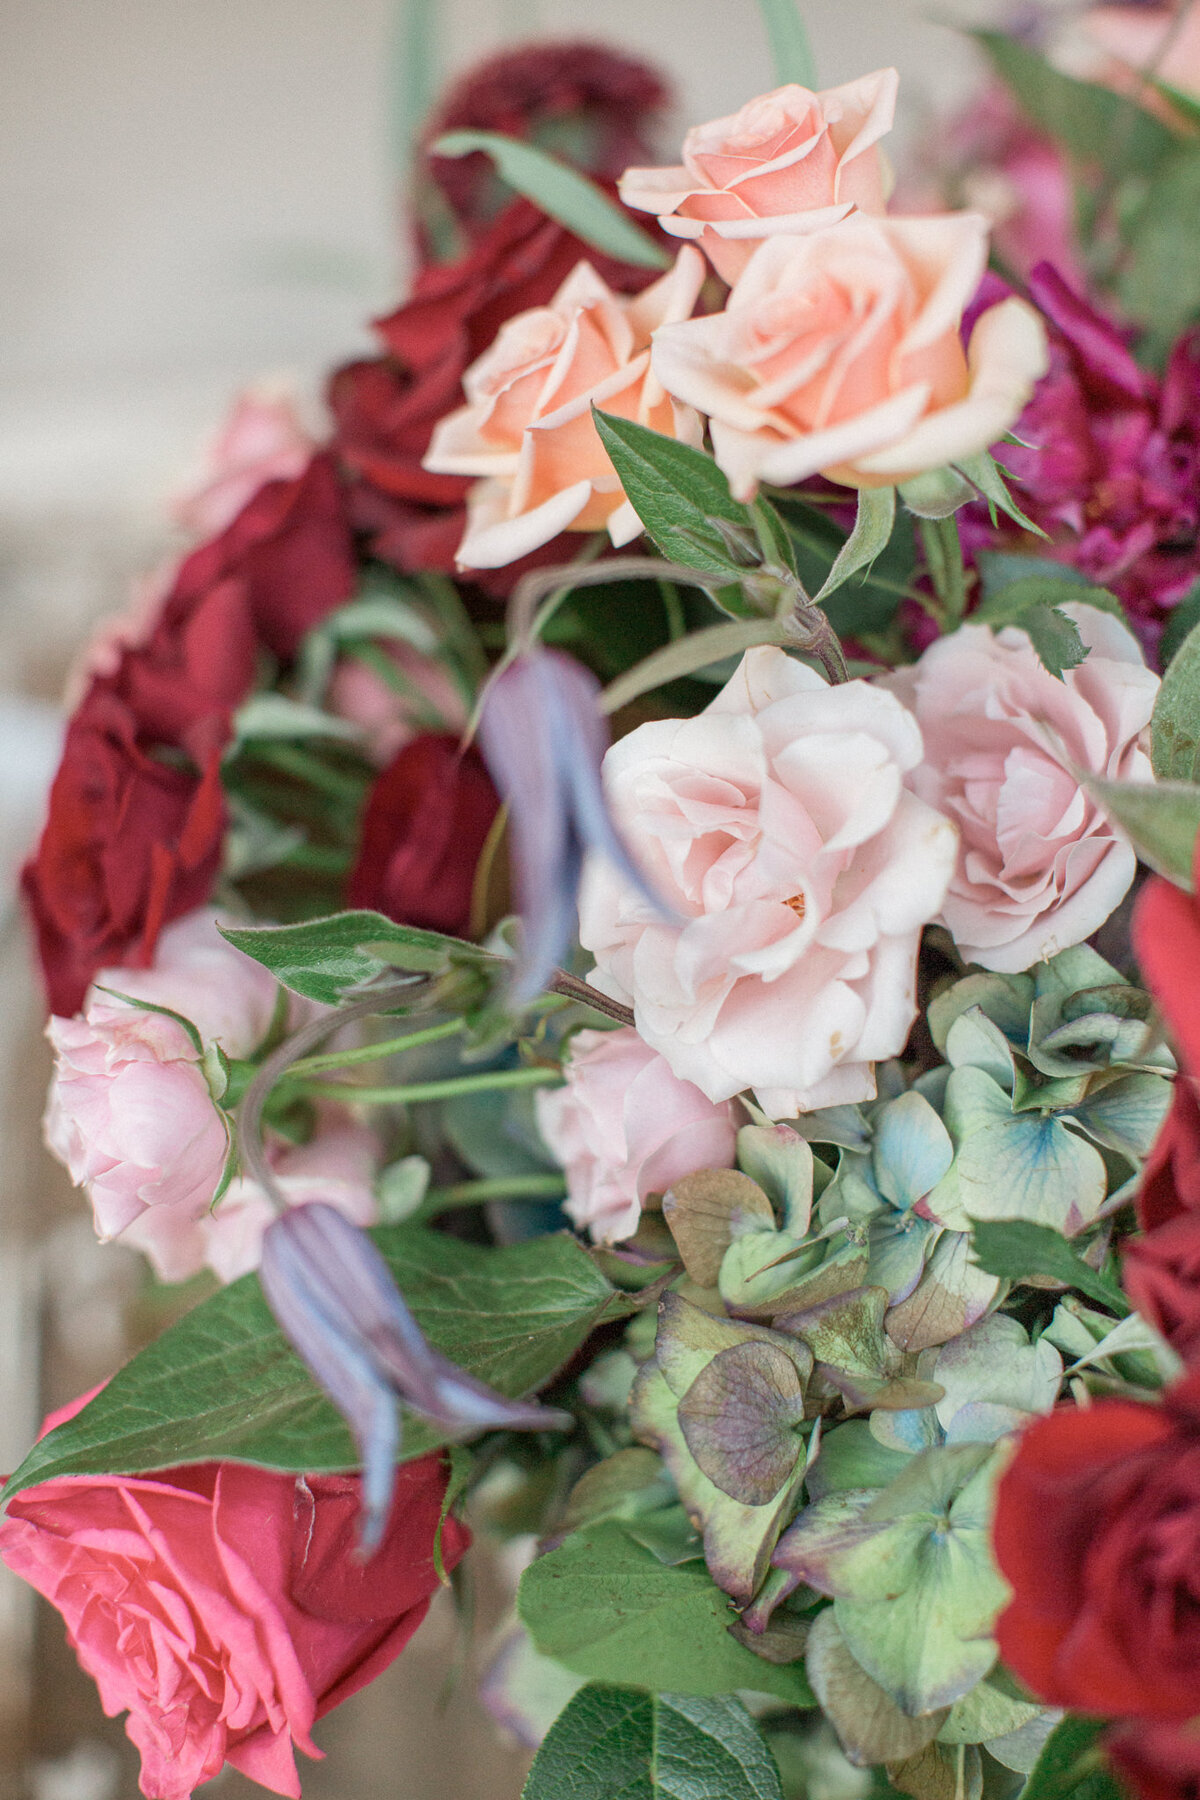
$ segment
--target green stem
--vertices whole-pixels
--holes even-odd
[[[953,514],[941,519],[920,519],[920,527],[929,573],[941,610],[941,622],[945,630],[953,630],[963,619],[966,609],[967,592],[966,573],[956,518]]]
[[[315,756],[293,744],[274,743],[255,745],[256,759],[340,801],[359,805],[365,790],[365,782],[357,777],[334,769]]]
[[[678,588],[672,583],[660,579],[656,582],[662,601],[670,641],[676,641],[686,635],[687,625],[681,597]]]
[[[354,862],[354,852],[339,846],[304,843],[297,845],[280,858],[280,866],[307,870],[313,873],[335,877],[345,875]]]
[[[350,1049],[309,1056],[294,1063],[287,1073],[287,1078],[312,1075],[331,1069],[370,1063],[458,1035],[464,1028],[464,1021],[459,1018],[390,1039]]]
[[[565,1194],[565,1184],[561,1175],[556,1173],[496,1177],[468,1180],[442,1188],[431,1189],[420,1206],[407,1222],[422,1222],[454,1207],[482,1204],[495,1200],[524,1198],[533,1199],[559,1199]]]
[[[543,1067],[485,1072],[479,1075],[449,1078],[399,1086],[359,1086],[351,1083],[308,1081],[298,1084],[299,1090],[308,1097],[333,1099],[360,1104],[377,1105],[413,1104],[454,1098],[483,1092],[533,1088],[558,1083],[563,1079],[558,1069]]]

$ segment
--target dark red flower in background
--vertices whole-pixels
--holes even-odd
[[[1184,1360],[1193,1360],[1200,1351],[1200,1211],[1185,1211],[1139,1237],[1128,1240],[1122,1250],[1122,1283],[1136,1310],[1155,1328]]]
[[[422,734],[407,745],[379,777],[369,795],[363,821],[359,856],[348,883],[347,904],[379,911],[399,922],[463,937],[469,931],[473,885],[480,856],[499,807],[499,799],[478,753],[450,735]]]

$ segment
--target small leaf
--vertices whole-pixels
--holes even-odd
[[[1032,567],[1012,573],[1004,580],[993,579],[985,584],[985,597],[972,614],[972,621],[993,625],[1022,624],[1024,614],[1033,607],[1059,608],[1072,604],[1085,604],[1109,613],[1125,622],[1125,612],[1118,597],[1109,590],[1092,585],[1069,569],[1029,559],[992,554],[988,559],[995,572],[997,565],[1009,565],[1010,571],[1019,563],[1031,563]]]
[[[522,1792],[524,1800],[712,1800],[783,1800],[778,1772],[770,1752],[757,1727],[738,1700],[728,1697],[702,1698],[671,1694],[650,1695],[635,1689],[589,1683],[568,1704],[545,1738]]]
[[[972,1221],[972,1247],[976,1263],[987,1272],[1014,1282],[1027,1282],[1034,1276],[1045,1277],[1082,1292],[1122,1318],[1131,1310],[1120,1290],[1085,1263],[1056,1229],[1024,1220]]]
[[[1002,513],[1028,532],[1045,539],[1047,534],[1024,513],[1012,498],[1004,476],[1012,474],[994,459],[988,451],[984,450],[968,458],[964,458],[955,466],[971,483],[987,502],[991,518],[994,524],[998,513]]]
[[[751,510],[733,499],[727,479],[714,460],[700,449],[594,407],[592,416],[599,436],[620,478],[626,495],[655,544],[670,560],[729,581],[737,581],[749,566],[759,561],[758,542]],[[730,530],[722,533],[715,521],[723,521]]]
[[[778,86],[794,83],[811,90],[815,89],[817,80],[816,67],[807,32],[799,7],[799,0],[759,0],[773,61]]]
[[[1200,626],[1196,626],[1179,647],[1164,676],[1154,709],[1151,725],[1152,762],[1156,777],[1190,783],[1200,781]]]
[[[691,675],[733,656],[741,656],[747,649],[764,644],[782,645],[793,641],[787,627],[772,619],[747,618],[703,628],[660,648],[604,688],[600,703],[603,712],[610,716],[643,695],[669,682]]]
[[[820,591],[814,598],[819,604],[854,575],[869,567],[887,546],[895,523],[896,505],[895,487],[859,488],[855,523],[852,531],[839,552]]]
[[[1200,786],[1179,782],[1137,783],[1112,781],[1096,776],[1082,776],[1082,784],[1113,821],[1125,831],[1142,862],[1190,893],[1193,888],[1193,870],[1197,836],[1200,832]]]
[[[1080,666],[1089,653],[1089,647],[1084,644],[1077,623],[1054,602],[1091,602],[1093,595],[1103,596],[1106,610],[1121,612],[1119,604],[1103,590],[1080,588],[1069,582],[1028,577],[998,591],[987,598],[972,616],[972,621],[996,626],[1015,625],[1026,632],[1037,655],[1049,673],[1061,681],[1065,670]]]
[[[459,157],[481,151],[492,158],[502,180],[584,241],[603,253],[636,266],[659,270],[670,267],[670,257],[624,214],[590,179],[531,144],[488,131],[459,130],[442,135],[429,147],[434,156]]]

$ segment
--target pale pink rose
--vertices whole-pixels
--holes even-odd
[[[157,1269],[170,1268],[172,1281],[185,1279],[207,1266],[225,1284],[259,1267],[263,1234],[276,1215],[272,1201],[259,1183],[241,1176],[233,1180],[214,1208],[149,1207],[125,1229],[121,1241],[148,1254]],[[313,1139],[303,1146],[275,1148],[270,1157],[275,1178],[288,1206],[320,1201],[335,1208],[363,1228],[377,1222],[378,1202],[372,1185],[380,1163],[380,1143],[371,1129],[351,1123],[341,1108],[327,1108]]]
[[[1084,35],[1111,61],[1089,71],[1094,79],[1103,79],[1122,91],[1138,93],[1152,108],[1156,97],[1141,77],[1141,71],[1148,71],[1151,79],[1200,98],[1200,9],[1193,5],[1168,4],[1101,6],[1089,10],[1079,22]]]
[[[791,83],[751,100],[735,114],[693,128],[685,135],[680,166],[628,169],[618,185],[626,206],[657,214],[662,229],[674,236],[699,240],[719,274],[730,283],[736,281],[759,240],[778,234],[795,235],[839,221],[856,208],[879,215],[885,208],[887,170],[877,144],[893,125],[898,83],[897,70],[886,69],[819,93]]]
[[[101,970],[78,1017],[51,1017],[46,1031],[57,1056],[45,1120],[46,1142],[91,1200],[98,1235],[105,1241],[125,1234],[149,1209],[195,1220],[205,1212],[222,1177],[229,1146],[229,1129],[213,1092],[221,1080],[212,1051],[217,1046],[233,1059],[247,1057],[266,1037],[274,1016],[278,987],[266,970],[225,942],[216,930],[216,915],[204,910],[185,917],[162,933],[153,968]],[[161,1256],[152,1240],[144,1246],[163,1279],[176,1279],[165,1237]],[[130,1000],[139,1000],[167,1011],[147,1011]],[[190,1021],[193,1032],[169,1013]]]
[[[462,691],[444,664],[406,644],[391,642],[377,646],[380,654],[395,670],[394,680],[354,654],[346,654],[335,668],[325,703],[331,713],[361,728],[366,755],[379,767],[386,767],[415,736],[426,731],[457,734],[466,728],[469,712]]]
[[[698,445],[701,425],[693,412],[668,398],[650,368],[650,339],[655,329],[690,316],[706,274],[702,257],[687,246],[671,270],[637,296],[616,295],[587,262],[580,262],[547,306],[526,311],[505,322],[492,346],[467,369],[462,381],[469,403],[438,422],[423,467],[436,472],[481,477],[468,496],[468,527],[457,554],[460,567],[501,567],[526,555],[564,531],[608,531],[614,545],[626,544],[643,530],[591,420],[591,406]]]
[[[961,836],[960,858],[941,914],[963,958],[1002,973],[1018,972],[1086,939],[1101,926],[1126,894],[1135,872],[1136,856],[1123,835],[1080,786],[1072,767],[1114,780],[1151,781],[1151,764],[1137,741],[1150,720],[1159,684],[1130,633],[1112,615],[1074,603],[1062,609],[1075,620],[1090,651],[1084,662],[1057,681],[1040,663],[1025,632],[969,624],[929,645],[917,664],[884,680],[916,713],[925,738],[925,759],[909,778],[915,793],[956,820]]]
[[[721,694],[696,718],[646,723],[615,744],[605,756],[605,787],[617,822],[653,888],[685,921],[670,924],[609,866],[597,860],[588,867],[581,904],[581,940],[597,959],[592,983],[633,1007],[638,1032],[678,1075],[718,1103],[749,1086],[773,1117],[874,1096],[874,1061],[900,1053],[915,1015],[915,969],[921,929],[940,910],[956,860],[954,827],[903,785],[923,754],[917,721],[893,696],[858,679],[835,687],[778,648],[751,649]]]
[[[176,499],[171,510],[177,523],[199,538],[209,539],[222,533],[259,489],[269,481],[295,479],[307,465],[317,445],[304,426],[291,396],[266,389],[251,389],[240,395],[210,448],[204,474],[198,487]]]
[[[564,1070],[565,1088],[536,1095],[537,1122],[547,1145],[563,1166],[568,1188],[567,1212],[579,1228],[586,1228],[597,1241],[613,1243],[634,1235],[647,1195],[660,1194],[684,1176],[700,1169],[732,1167],[736,1151],[736,1132],[730,1104],[715,1105],[692,1083],[676,1078],[664,1058],[649,1047],[631,1027],[611,1032],[585,1030],[575,1034]]]
[[[818,473],[855,488],[889,485],[982,451],[1015,421],[1047,364],[1046,335],[1040,318],[1026,302],[1011,297],[981,314],[964,353],[960,335],[962,312],[977,290],[987,258],[987,223],[977,214],[952,214],[929,218],[875,219],[859,216],[808,236],[769,238],[756,249],[722,313],[664,326],[655,335],[652,367],[667,391],[709,415],[714,452],[738,499],[751,500],[762,480],[789,486]]]

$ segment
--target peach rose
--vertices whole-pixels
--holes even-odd
[[[735,114],[691,129],[683,141],[681,166],[627,170],[618,187],[625,205],[658,215],[661,228],[674,236],[699,240],[719,274],[731,284],[739,277],[759,240],[779,234],[794,235],[837,222],[856,208],[872,214],[884,211],[886,168],[876,144],[893,125],[899,75],[887,68],[840,87],[815,93],[793,83],[754,99]]]
[[[1016,420],[1047,363],[1045,328],[1032,308],[1014,296],[981,314],[965,354],[959,334],[963,310],[975,293],[986,264],[988,223],[976,214],[887,220],[856,217],[805,237],[771,237],[756,249],[722,313],[665,326],[655,334],[652,368],[667,392],[709,414],[714,452],[738,499],[751,500],[761,479],[789,486],[818,473],[855,488],[890,485],[986,449]]]
[[[732,1167],[736,1151],[736,1130],[729,1104],[714,1105],[693,1083],[677,1079],[666,1062],[629,1027],[610,1032],[584,1029],[572,1037],[570,1057],[564,1068],[565,1088],[535,1095],[538,1124],[546,1144],[563,1165],[569,1190],[566,1210],[578,1227],[588,1229],[597,1241],[613,1243],[635,1234],[645,1199],[698,1169]]]
[[[643,724],[612,747],[605,758],[606,789],[615,819],[651,885],[685,922],[668,923],[608,865],[590,861],[580,904],[581,942],[597,959],[592,984],[634,1007],[636,1028],[678,1076],[718,1103],[749,1086],[774,1118],[875,1095],[873,1062],[900,1053],[915,1015],[915,967],[921,929],[941,908],[958,852],[954,827],[903,785],[922,757],[921,733],[913,716],[893,696],[858,679],[835,687],[778,648],[751,649],[718,697],[696,718]]]
[[[699,252],[686,246],[669,272],[634,298],[615,294],[587,262],[580,262],[547,307],[531,309],[504,323],[493,345],[465,372],[463,383],[469,403],[438,423],[423,466],[435,472],[482,477],[468,495],[468,528],[456,556],[462,568],[507,566],[563,532],[607,529],[615,546],[629,542],[642,530],[592,422],[591,405],[697,445],[702,435],[695,413],[667,396],[650,368],[650,336],[658,327],[686,319],[692,312],[706,273]]]
[[[916,714],[925,738],[925,759],[909,778],[915,793],[956,820],[962,849],[941,916],[964,959],[1003,973],[1015,973],[1081,942],[1100,927],[1127,893],[1137,864],[1126,838],[1080,787],[1071,766],[1111,779],[1149,781],[1153,770],[1137,739],[1150,720],[1160,681],[1146,666],[1134,637],[1112,616],[1089,606],[1072,604],[1062,609],[1074,619],[1090,651],[1085,661],[1058,680],[1045,671],[1024,630],[968,624],[929,645],[917,664],[883,679]]]

